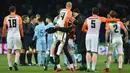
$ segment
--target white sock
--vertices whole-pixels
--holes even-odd
[[[57,68],[61,68],[60,64],[57,64]]]
[[[15,57],[15,62],[17,65],[19,61],[20,53],[19,52],[16,52]]]
[[[12,67],[12,54],[8,53],[7,54],[8,63],[9,67]]]
[[[109,68],[110,66],[111,60],[111,56],[108,56],[106,66],[106,68]]]
[[[77,66],[76,55],[74,54],[72,58],[74,63],[74,66]]]
[[[73,68],[73,64],[70,64],[70,68]]]
[[[121,56],[119,56],[118,60],[119,66],[119,68],[122,68],[123,57]]]
[[[67,68],[71,68],[69,63],[67,66]]]
[[[91,57],[90,53],[87,53],[86,57],[87,61],[87,69],[90,69],[90,65]]]
[[[93,53],[92,62],[92,70],[95,71],[95,69],[97,58],[97,54],[95,53]]]

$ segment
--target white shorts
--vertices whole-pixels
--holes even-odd
[[[22,45],[20,37],[7,37],[7,49],[21,49],[22,47]]]
[[[113,49],[117,49],[117,54],[123,54],[123,45],[122,38],[115,38],[111,41],[113,42],[109,45],[113,48],[109,48],[108,51],[108,53],[111,53],[115,50]]]
[[[57,38],[57,40],[65,42],[66,41],[66,37],[67,37],[66,33],[59,31],[56,32]]]
[[[90,35],[86,34],[86,47],[87,51],[93,52],[97,52],[98,50],[98,43],[99,41],[97,36],[96,35],[92,35],[88,34]]]
[[[53,34],[53,39],[52,46],[55,47],[56,47],[57,42],[60,41],[61,43],[59,44],[63,43],[64,44],[66,40],[66,33],[65,33],[58,31],[57,32]]]

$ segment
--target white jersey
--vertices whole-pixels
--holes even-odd
[[[22,20],[20,16],[15,14],[11,14],[7,16],[4,18],[4,20],[2,32],[2,37],[5,37],[6,29],[6,27],[8,27],[7,34],[7,48],[10,49],[14,49],[12,48],[17,49],[21,49],[22,44],[21,43],[21,37],[20,39],[21,36],[24,37],[22,24]]]
[[[57,25],[60,27],[66,27],[67,28],[68,27],[68,23],[72,15],[72,12],[68,9],[63,9],[60,11],[59,18],[57,21]],[[65,41],[66,37],[66,33],[59,31],[56,32],[57,36],[57,39],[63,41]]]
[[[115,49],[117,49],[117,53],[119,54],[123,54],[123,44],[121,34],[121,28],[125,28],[122,22],[120,21],[116,22],[114,22],[108,23],[106,25],[106,30],[110,30],[111,35],[112,39],[111,38],[112,42],[112,43],[109,44],[113,47],[112,49],[108,49],[108,53],[113,53],[111,52]]]
[[[87,18],[88,27],[88,31],[87,34],[89,35],[90,34],[94,34],[98,36],[99,35],[100,25],[101,27],[101,22],[99,18],[93,18],[89,17],[91,18]]]
[[[68,27],[68,23],[71,16],[72,16],[72,12],[68,9],[62,9],[60,12],[59,18],[57,22],[58,26],[61,27]]]
[[[82,29],[84,32],[87,32],[87,35],[91,35],[91,34],[94,35],[98,37],[99,36],[100,26],[101,26],[101,22],[105,22],[106,21],[106,18],[103,17],[100,17],[95,15],[95,16],[91,16],[87,18],[84,23]],[[88,28],[86,29],[86,28]],[[88,30],[87,30],[88,29]]]
[[[20,29],[23,33],[22,22],[22,20],[20,16],[15,14],[10,15],[6,16],[4,20],[4,24],[3,28],[5,28],[1,31],[5,32],[6,30],[6,25],[8,28],[7,33],[7,37],[20,37]],[[3,32],[3,34],[4,34],[4,33]]]
[[[118,21],[119,22],[115,22],[107,23],[106,25],[106,29],[109,30],[110,30],[112,39],[117,38],[122,38],[121,33],[121,28],[124,28],[124,26],[122,22]]]

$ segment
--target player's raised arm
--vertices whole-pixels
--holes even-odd
[[[127,30],[121,21],[120,22],[120,26],[123,30],[125,32],[125,36],[124,41],[126,41],[127,43],[128,39],[128,31]]]
[[[24,37],[23,27],[22,24],[22,20],[20,16],[19,17],[19,26],[21,37]]]
[[[87,29],[86,29],[88,25],[87,23],[87,19],[86,19],[82,27],[82,31],[85,32],[87,32]]]
[[[107,22],[106,24],[106,28],[105,26],[106,31],[105,36],[105,44],[108,45],[108,32],[110,28]]]
[[[6,21],[7,17],[4,18],[4,19],[2,31],[2,37],[5,37],[6,30],[7,22]]]

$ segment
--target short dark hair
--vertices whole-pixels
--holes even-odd
[[[30,18],[30,20],[32,20],[37,17],[34,15],[33,14]]]
[[[73,12],[80,13],[80,10],[77,8],[76,7],[73,11]]]
[[[117,15],[116,11],[112,10],[111,9],[110,13],[109,13],[112,18],[117,17]]]
[[[44,20],[40,17],[39,19],[38,17],[38,21],[41,22]]]
[[[9,8],[9,12],[15,12],[16,11],[16,7],[14,6],[10,6]]]
[[[52,23],[53,18],[50,16],[45,17],[48,18]]]
[[[94,7],[93,9],[92,7],[92,13],[95,14],[99,14],[99,12],[98,8]]]
[[[22,19],[23,21],[28,17],[30,16],[26,15],[22,15]]]

